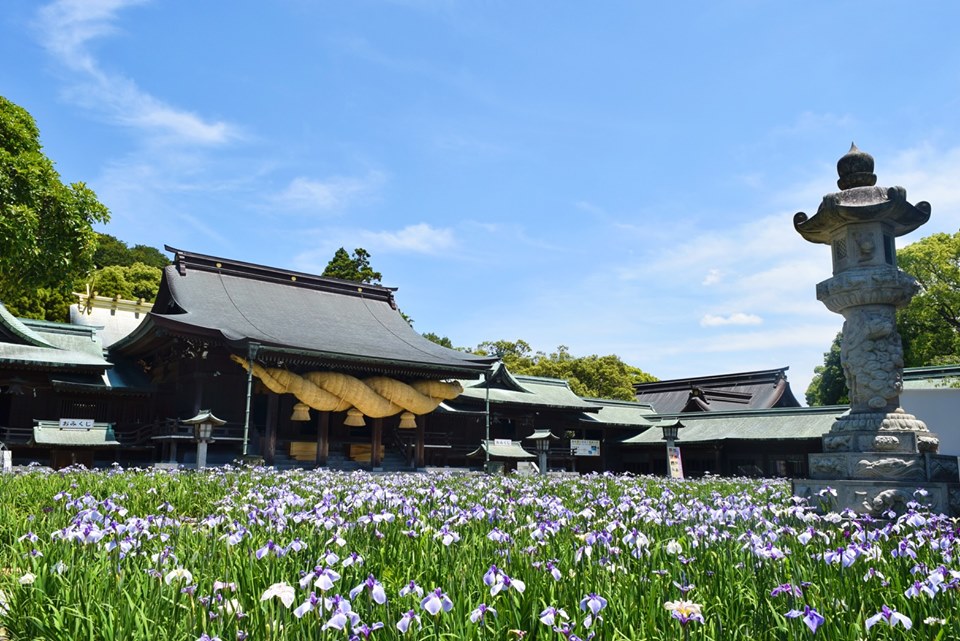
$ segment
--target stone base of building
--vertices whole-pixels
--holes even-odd
[[[810,505],[825,512],[832,511],[838,512],[847,509],[880,517],[891,510],[898,515],[908,510],[908,503],[916,502],[932,512],[960,516],[960,483],[955,482],[903,481],[852,479],[794,479],[792,483],[793,494],[808,499]]]

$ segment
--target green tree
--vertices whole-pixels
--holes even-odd
[[[549,355],[539,351],[534,353],[530,345],[525,341],[519,339],[515,341],[502,340],[482,342],[476,349],[475,353],[498,356],[512,373],[563,379],[567,381],[574,393],[586,397],[631,400],[635,398],[633,383],[654,381],[658,379],[638,368],[627,364],[616,355],[576,357],[570,353],[568,347],[562,345]]]
[[[806,391],[805,397],[809,406],[819,406],[843,404],[849,403],[849,393],[841,362],[841,350],[842,332],[838,332],[832,343],[829,351],[824,353],[824,364],[816,367],[811,382]]]
[[[27,111],[0,96],[0,300],[11,299],[46,288],[62,294],[92,269],[96,238],[92,225],[109,221],[109,211],[83,183],[63,184],[51,160],[43,154],[36,123]]]
[[[15,294],[3,302],[10,313],[17,317],[60,322],[69,322],[69,306],[77,301],[72,292],[42,287],[32,291]]]
[[[141,298],[147,301],[154,301],[159,288],[162,272],[159,268],[143,264],[139,262],[129,266],[115,265],[109,265],[94,272],[90,281],[91,290],[101,296],[114,297],[137,300]]]
[[[131,248],[124,242],[111,235],[103,233],[97,233],[97,247],[93,257],[94,264],[99,268],[114,265],[131,266],[138,262],[153,267],[161,269],[171,263],[160,250],[153,247],[139,244]]]
[[[430,341],[434,343],[450,349],[456,349],[453,344],[450,338],[444,336],[442,337],[432,332],[422,333],[423,337]]]
[[[125,277],[130,286],[131,299],[143,299],[146,301],[155,301],[162,276],[162,270],[158,267],[145,264],[141,262],[136,262],[125,269]]]
[[[381,285],[382,273],[373,270],[370,264],[370,254],[364,248],[356,248],[351,256],[345,249],[341,247],[336,252],[324,270],[323,276],[363,283]]]
[[[125,299],[130,299],[133,295],[131,286],[127,279],[126,268],[119,265],[111,265],[98,270],[94,273],[90,283],[92,291],[101,296],[112,297],[119,297]]]
[[[938,233],[922,239],[900,250],[897,257],[900,268],[917,279],[921,289],[907,306],[898,312],[898,328],[903,341],[905,365],[909,367],[932,365],[954,364],[960,362],[960,231],[954,234]]]

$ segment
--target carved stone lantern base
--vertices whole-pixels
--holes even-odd
[[[903,514],[907,509],[908,502],[916,502],[934,512],[960,514],[960,487],[955,483],[942,482],[938,483],[928,482],[916,483],[886,480],[835,480],[825,481],[797,479],[793,481],[793,491],[796,496],[807,498],[811,505],[825,511],[839,511],[851,509],[859,513],[868,513],[875,517],[883,516],[892,510],[895,514]]]

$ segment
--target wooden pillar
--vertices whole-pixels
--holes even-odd
[[[382,441],[382,436],[383,418],[372,418],[371,443],[372,448],[371,453],[371,467],[374,469],[381,467],[382,462],[380,452]]]
[[[426,423],[428,419],[426,415],[416,416],[416,434],[414,458],[414,467],[419,470],[425,466],[425,431]]]
[[[329,426],[330,412],[324,411],[319,412],[317,434],[317,457],[316,461],[318,466],[326,466],[329,453]]]
[[[274,464],[275,459],[279,412],[279,395],[271,393],[268,398],[265,426],[265,433],[264,450],[263,454],[265,464],[270,465]]]

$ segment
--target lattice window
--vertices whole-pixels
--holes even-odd
[[[842,260],[846,259],[847,255],[847,247],[845,239],[839,239],[834,242],[833,246],[836,260]]]

